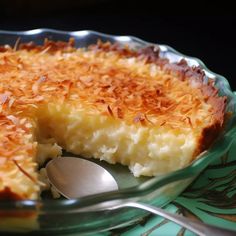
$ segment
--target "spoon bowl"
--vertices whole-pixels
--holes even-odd
[[[100,193],[118,190],[118,186],[116,181],[112,175],[104,168],[98,165],[93,162],[80,158],[68,157],[57,157],[59,158],[52,159],[46,166],[47,173],[49,181],[55,188],[60,194],[67,198],[75,198],[87,196]]]

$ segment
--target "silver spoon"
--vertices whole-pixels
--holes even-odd
[[[50,182],[58,191],[60,193],[68,199],[81,197],[99,193],[111,191],[118,190],[118,186],[115,180],[111,174],[106,170],[102,167],[90,161],[79,158],[71,157],[60,157],[52,160],[47,164],[46,168],[48,177]],[[176,214],[169,213],[157,207],[156,207],[142,203],[129,201],[122,201],[112,206],[108,206],[107,209],[115,209],[127,207],[139,208],[160,216],[174,222],[199,235],[203,236],[207,235],[222,236],[236,236],[236,231],[225,229],[210,225],[200,222],[192,220]],[[96,206],[90,206],[88,210],[99,210]]]

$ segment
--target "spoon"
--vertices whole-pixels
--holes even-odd
[[[111,174],[106,170],[102,167],[90,161],[84,159],[72,157],[59,157],[55,158],[48,163],[46,167],[47,174],[50,182],[56,189],[60,193],[65,197],[69,199],[82,197],[95,194],[100,193],[111,191],[118,190],[118,186],[115,180]],[[236,235],[236,231],[225,229],[215,226],[192,220],[188,218],[178,215],[167,212],[162,209],[144,203],[128,201],[123,201],[125,202],[120,202],[106,208],[110,210],[127,207],[139,208],[160,216],[174,222],[199,235],[230,236]],[[89,210],[98,210],[96,206],[89,206]]]

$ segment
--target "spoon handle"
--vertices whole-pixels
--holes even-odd
[[[156,207],[142,203],[134,202],[128,202],[116,207],[128,207],[139,208],[160,216],[178,224],[191,231],[201,236],[211,235],[218,236],[223,236],[221,235],[228,236],[236,236],[236,231],[231,230],[222,228],[215,226],[192,220],[183,216],[170,213]]]

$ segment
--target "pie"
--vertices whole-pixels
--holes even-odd
[[[95,44],[85,48],[75,48],[73,38],[69,42],[51,41],[46,39],[44,45],[37,45],[32,42],[13,47],[6,45],[0,46],[0,199],[38,199],[42,183],[39,179],[39,170],[47,158],[53,158],[61,155],[61,149],[88,158],[96,158],[112,164],[119,163],[127,166],[135,176],[153,176],[167,173],[184,167],[196,159],[198,155],[209,147],[221,131],[225,118],[226,97],[220,96],[213,80],[207,79],[203,70],[198,67],[190,67],[184,59],[176,63],[172,63],[166,58],[161,58],[157,45],[135,50],[128,46],[99,41]]]

